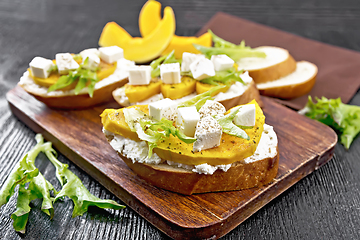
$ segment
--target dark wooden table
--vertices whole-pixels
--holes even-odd
[[[65,0],[24,0],[20,1],[0,0],[0,165],[0,187],[4,182],[7,176],[15,164],[35,143],[35,133],[10,113],[5,94],[14,87],[34,56],[53,58],[57,52],[78,52],[86,48],[97,47],[97,42],[103,26],[109,21],[116,21],[133,36],[139,36],[137,21],[139,12],[145,1],[101,1],[89,0],[85,1]],[[335,149],[335,156],[329,163],[303,179],[260,210],[224,237],[224,239],[360,239],[360,138],[357,138],[348,152],[338,143]],[[330,1],[298,0],[277,0],[237,1],[233,0],[213,1],[188,0],[180,1],[171,0],[160,3],[173,7],[176,15],[178,35],[194,35],[218,10],[302,36],[346,48],[360,51],[360,3],[356,0]],[[0,208],[0,239],[167,239],[165,235],[150,224],[130,208],[118,211],[90,208],[89,212],[80,217],[71,218],[73,205],[70,200],[55,203],[55,218],[51,220],[39,210],[40,201],[34,201],[25,235],[16,233],[13,229],[10,216],[16,206],[14,196],[8,204]],[[122,202],[64,156],[60,154],[59,160],[69,164],[71,170],[78,175],[90,192],[99,197],[113,199]],[[42,173],[57,189],[59,185],[55,178],[54,169],[44,156],[40,155],[36,163]],[[360,91],[350,100],[350,104],[360,105]]]

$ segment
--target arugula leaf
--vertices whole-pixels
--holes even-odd
[[[310,95],[308,101],[305,107],[299,111],[299,113],[308,117],[319,121],[331,127],[337,131],[340,136],[340,140],[346,149],[349,149],[351,144],[360,131],[360,106],[349,105],[342,103],[341,98],[333,99],[328,99],[324,97],[320,99],[316,98],[317,103],[314,103]]]
[[[219,115],[215,115],[214,117],[217,122],[219,123],[222,128],[224,133],[242,138],[248,140],[250,139],[246,132],[239,127],[234,124],[233,121],[234,117],[235,117],[239,110],[242,106],[239,106],[231,110],[229,114],[223,116]]]
[[[152,66],[151,76],[152,78],[160,76],[160,66],[161,64],[172,63],[181,63],[181,60],[175,58],[174,51],[174,50],[168,54],[158,58],[158,59],[153,60],[150,64],[151,68]]]
[[[195,138],[189,137],[182,133],[180,130],[173,126],[173,122],[164,118],[159,121],[150,118],[150,116],[140,110],[136,108],[125,108],[123,111],[126,122],[132,131],[137,133],[140,139],[147,142],[149,147],[149,152],[148,157],[150,158],[152,154],[152,150],[156,147],[158,142],[169,137],[171,135],[178,138],[182,141],[188,144],[195,142],[196,140]]]
[[[221,89],[227,87],[224,85],[219,85],[217,86],[210,89],[210,90],[203,93],[199,94],[192,98],[179,104],[178,107],[178,108],[185,107],[195,106],[197,110],[197,111],[203,106],[207,99],[208,100],[212,100],[213,99],[211,96],[213,93]]]

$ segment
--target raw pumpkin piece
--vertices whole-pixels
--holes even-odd
[[[170,43],[166,48],[160,55],[165,55],[169,53],[173,50],[175,50],[175,56],[178,60],[182,58],[182,53],[184,52],[197,53],[201,53],[193,45],[193,43],[204,46],[209,47],[212,45],[212,39],[211,34],[207,32],[201,36],[197,37],[191,36],[192,37],[174,35]],[[139,19],[139,29],[142,37],[145,37],[151,34],[151,33],[161,21],[161,3],[154,0],[148,0],[143,6],[140,12]]]
[[[164,98],[177,99],[181,98],[195,92],[196,84],[196,80],[193,80],[195,79],[189,77],[183,76],[181,80],[181,83],[175,84],[162,84],[161,87],[161,91],[164,97]]]
[[[179,59],[183,58],[182,57],[183,52],[196,53],[202,53],[196,49],[193,45],[194,44],[202,45],[207,47],[211,47],[212,41],[211,34],[207,32],[202,35],[198,37],[174,36],[171,41],[167,48],[161,53],[161,55],[165,55],[172,51],[173,50],[175,50],[175,58]]]
[[[132,38],[126,31],[115,23],[110,24],[106,24],[100,37],[99,41],[99,45],[104,47],[107,46],[111,46],[115,45],[118,46],[124,50],[124,58],[134,61],[138,63],[143,63],[148,62],[157,57],[163,52],[170,42],[175,32],[175,18],[173,10],[171,7],[166,7],[164,10],[164,16],[154,30],[150,34],[143,38],[137,37]],[[121,38],[123,35],[124,39]]]
[[[98,44],[103,47],[116,46],[120,46],[118,47],[124,46],[127,42],[132,40],[132,36],[124,29],[116,23],[114,22],[108,22],[104,27],[99,40]]]
[[[139,29],[142,37],[146,37],[146,36],[150,35],[151,31],[153,31],[161,21],[161,3],[153,0],[148,0],[143,6],[140,12],[139,17]]]
[[[155,81],[157,82],[152,82],[151,81],[149,85],[134,85],[126,84],[125,87],[125,94],[128,98],[130,103],[134,103],[142,101],[151,97],[152,96],[161,92],[161,88],[162,82],[160,81]]]
[[[208,91],[212,88],[216,86],[217,85],[213,85],[205,83],[204,83],[197,81],[196,84],[196,90],[197,94],[200,94]],[[224,87],[226,88],[219,89],[219,90],[214,92],[212,95],[213,96],[217,95],[220,92],[225,92],[231,87],[229,86]],[[223,85],[225,84],[221,84],[219,85]]]

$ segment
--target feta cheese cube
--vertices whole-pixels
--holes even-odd
[[[166,84],[174,84],[181,83],[180,66],[180,64],[178,63],[170,63],[168,64],[161,64],[160,67],[160,74],[162,82]]]
[[[233,67],[233,66],[235,62],[231,58],[224,54],[220,54],[222,55],[212,55],[211,57],[211,61],[212,61],[214,65],[215,71],[221,71],[226,70]]]
[[[215,75],[215,72],[213,62],[212,64],[211,60],[205,58],[201,58],[190,64],[190,70],[192,74],[194,79],[199,80],[201,80]]]
[[[82,57],[83,68],[88,69],[94,71],[98,68],[100,63],[100,59],[97,55],[89,53],[85,54],[83,54]]]
[[[198,112],[197,111],[195,106],[190,106],[192,107],[186,107],[178,108],[177,111],[177,115],[176,124],[182,132],[186,135],[190,137],[193,137],[195,132],[196,126],[199,120],[200,120],[200,116]]]
[[[82,58],[84,58],[84,55],[94,54],[95,55],[99,57],[100,57],[100,51],[96,48],[88,48],[90,49],[86,49],[82,51],[79,53]]]
[[[182,56],[181,71],[187,72],[190,71],[190,65],[195,61],[201,58],[205,59],[204,58],[206,57],[202,54],[195,54],[187,52],[184,52]]]
[[[219,146],[220,144],[221,139],[222,135],[222,128],[219,124],[214,118],[210,116],[207,116],[203,118],[197,123],[195,134],[195,138],[197,139],[193,144],[193,151],[195,152],[199,152],[203,150],[213,148]]]
[[[123,49],[117,46],[112,46],[108,47],[103,47],[99,48],[100,53],[100,57],[104,62],[109,63],[113,63],[118,60],[124,57]]]
[[[72,70],[77,70],[75,69],[79,68],[79,64],[74,60],[72,55],[69,53],[57,53],[55,56],[56,62],[58,69],[59,74],[61,75],[68,74],[68,72]]]
[[[255,126],[256,112],[255,105],[253,104],[247,104],[249,105],[244,105],[240,108],[238,112],[234,118],[233,121],[235,125],[244,126],[250,127]]]
[[[130,60],[124,59],[126,58],[122,58],[118,60],[117,63],[117,68],[119,68],[127,70],[131,67],[135,66],[135,62]]]
[[[48,59],[41,57],[36,57],[32,59],[32,60],[29,64],[31,71],[33,76],[41,78],[48,78],[48,77],[50,74],[50,70],[54,65],[54,63],[49,59]]]
[[[151,70],[152,70],[151,66],[143,65],[139,65],[141,66],[135,66],[129,67],[129,84],[132,85],[147,85],[150,83],[151,77]]]
[[[174,121],[176,117],[176,113],[177,105],[175,102],[168,98],[166,98],[159,101],[149,103],[149,115],[153,118],[159,121],[163,118],[165,118],[169,120]]]
[[[203,106],[199,109],[200,118],[207,117],[205,116],[223,115],[226,111],[225,107],[220,103],[216,101],[212,100],[207,100]]]

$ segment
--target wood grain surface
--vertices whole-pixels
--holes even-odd
[[[25,153],[35,145],[35,132],[11,113],[4,95],[14,87],[34,56],[53,58],[57,52],[77,52],[90,47],[96,47],[103,26],[109,21],[116,21],[134,36],[139,36],[137,21],[138,14],[145,1],[106,0],[102,1],[88,0],[65,0],[61,1],[49,0],[24,0],[20,1],[0,0],[0,166],[0,187],[15,164]],[[359,162],[360,150],[360,138],[356,138],[349,151],[345,150],[341,144],[336,144],[334,157],[330,162],[301,180],[258,211],[228,234],[222,239],[360,239],[360,166]],[[258,0],[254,1],[242,0],[187,0],[181,1],[165,0],[159,2],[173,7],[176,15],[178,35],[194,35],[219,11],[234,15],[304,37],[360,52],[360,6],[358,0],[329,1],[313,0]],[[32,202],[33,209],[30,214],[25,235],[19,234],[13,230],[10,216],[15,208],[15,197],[12,197],[7,205],[0,207],[0,239],[122,239],[167,239],[168,237],[147,221],[148,215],[141,216],[130,208],[119,211],[108,211],[92,208],[83,217],[71,218],[73,206],[71,200],[55,203],[55,216],[52,221],[40,211],[40,201]],[[99,197],[113,199],[121,203],[122,201],[112,194],[97,181],[70,161],[65,155],[59,153],[59,159],[63,162],[69,164],[69,168],[81,179],[90,192]],[[40,155],[35,163],[43,174],[56,188],[60,187],[55,177],[55,171],[44,155]],[[358,90],[349,104],[360,105],[360,94]]]
[[[36,132],[42,133],[44,137],[72,161],[133,209],[170,237],[177,239],[198,239],[219,238],[234,228],[270,201],[290,187],[295,183],[331,159],[337,139],[335,132],[327,126],[304,117],[268,98],[263,98],[266,123],[272,125],[278,136],[280,157],[278,174],[273,182],[263,187],[239,191],[202,194],[187,196],[156,188],[142,179],[136,176],[119,157],[104,137],[99,116],[105,108],[117,108],[116,103],[112,103],[84,110],[53,110],[24,91],[21,87],[17,87],[7,93],[7,99],[10,105],[11,110],[19,119]]]

